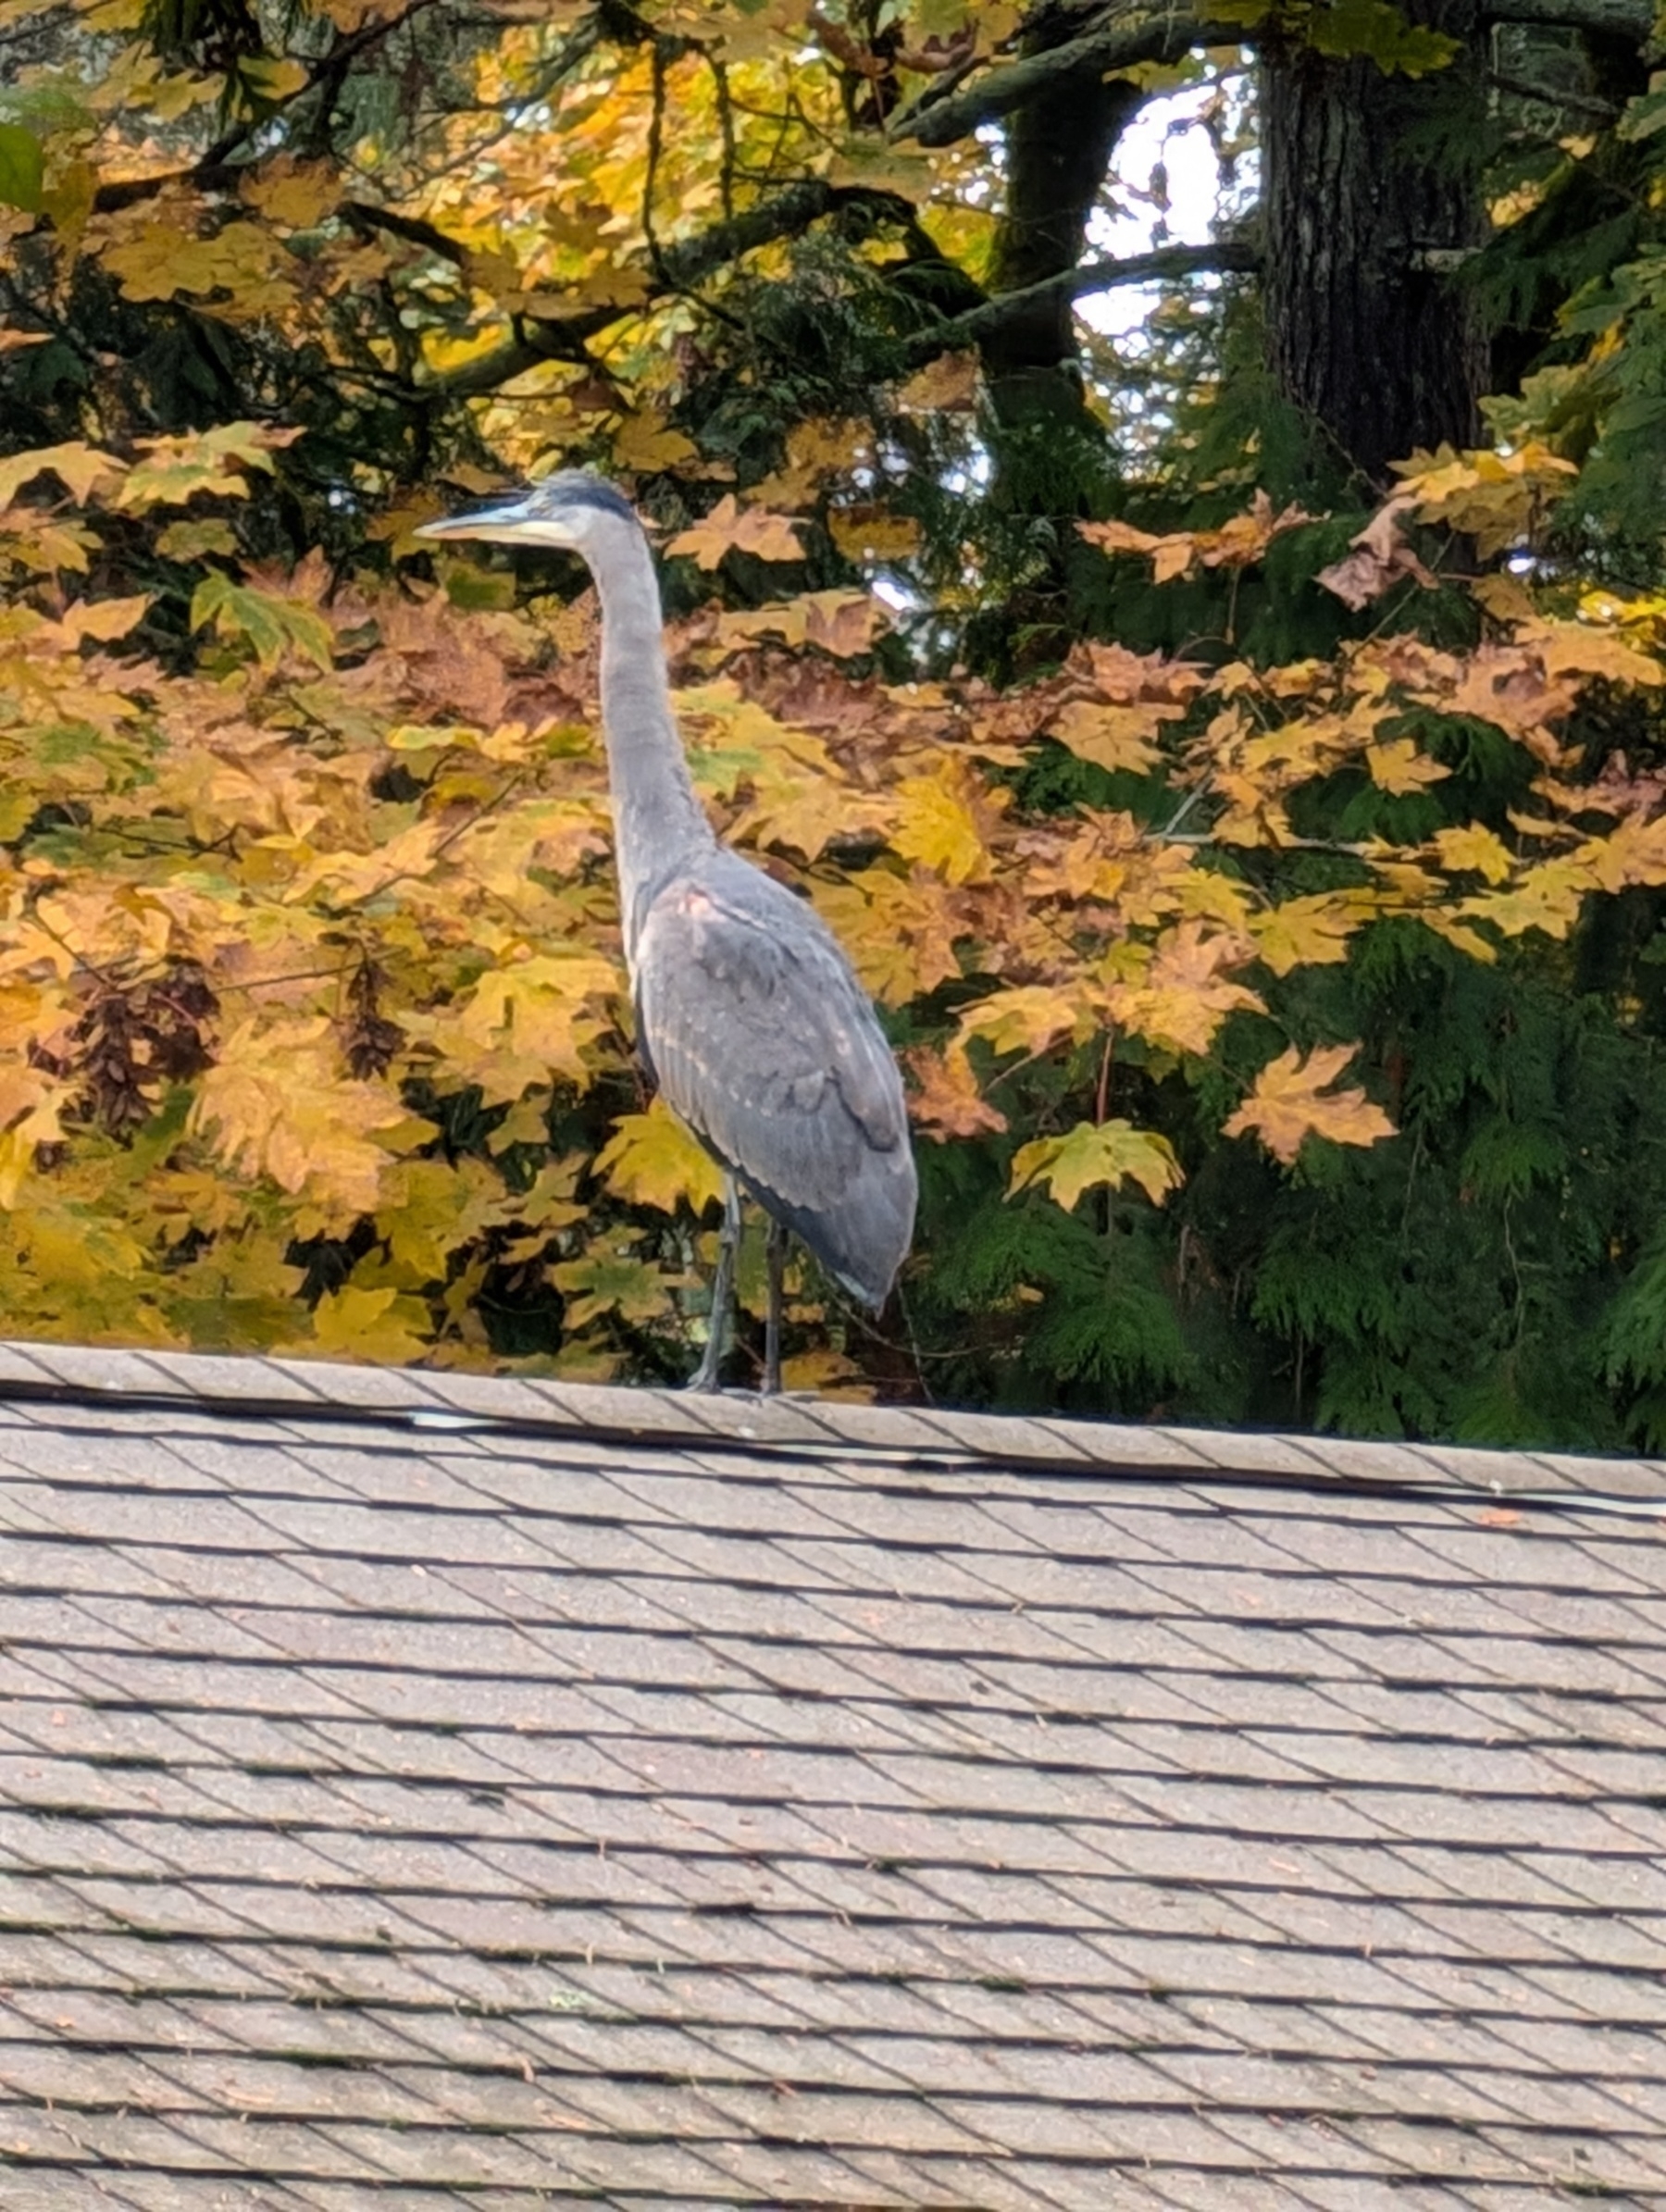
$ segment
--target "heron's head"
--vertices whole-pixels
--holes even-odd
[[[448,516],[438,517],[418,527],[414,535],[429,540],[475,540],[511,544],[536,544],[586,553],[600,533],[622,521],[640,528],[630,504],[615,486],[584,470],[559,471],[530,486],[492,496]]]

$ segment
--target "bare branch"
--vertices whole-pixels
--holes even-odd
[[[1242,45],[1246,37],[1245,26],[1172,13],[1131,12],[1076,38],[987,72],[963,93],[933,99],[928,95],[894,117],[888,134],[894,140],[913,139],[926,146],[948,145],[1030,102],[1046,85],[1080,71],[1104,72],[1142,63],[1175,61],[1195,46]],[[1566,5],[1581,5],[1584,0],[1563,0]]]
[[[685,292],[755,248],[802,233],[817,220],[845,206],[862,206],[905,226],[914,220],[913,208],[900,196],[868,188],[835,186],[821,179],[809,179],[789,187],[771,199],[693,238],[664,248],[651,299]],[[493,353],[445,378],[439,388],[450,398],[491,391],[545,360],[581,359],[589,339],[641,308],[603,304],[576,309],[570,316],[517,318],[515,335]]]
[[[206,192],[231,190],[257,164],[234,162],[231,157],[243,150],[257,130],[265,130],[270,118],[241,120],[204,151],[189,168],[102,184],[94,192],[93,205],[98,212],[114,212],[152,198],[172,184],[186,184]],[[410,0],[398,13],[366,23],[359,31],[338,41],[329,53],[310,66],[305,82],[278,103],[280,110],[292,114],[299,105],[322,91],[326,113],[333,106],[353,61],[392,36],[415,18],[438,4],[440,0]],[[288,142],[275,136],[268,150],[272,155],[292,150]]]
[[[1141,8],[1107,10],[1113,19],[1064,43],[986,71],[963,91],[951,71],[891,119],[887,134],[894,141],[911,139],[926,146],[950,145],[1025,106],[1050,84],[1080,69],[1105,72],[1139,64],[1175,62],[1191,49],[1253,44],[1254,33],[1246,24]],[[1651,0],[1481,0],[1479,12],[1484,20],[1553,24],[1647,41],[1653,28]]]
[[[1077,299],[1129,284],[1170,280],[1202,273],[1251,273],[1261,266],[1258,249],[1241,242],[1221,242],[1201,245],[1175,245],[1117,260],[1084,263],[1039,283],[998,295],[959,316],[942,321],[911,340],[907,352],[911,363],[922,364],[949,350],[981,343],[1007,319],[1046,302]]]
[[[342,203],[336,212],[362,235],[379,229],[403,239],[460,267],[467,260],[467,250],[431,223],[364,201],[354,200]]]
[[[95,189],[93,203],[96,212],[114,212],[146,202],[174,185],[186,185],[204,192],[234,191],[242,178],[250,172],[245,165],[204,161],[189,168],[156,173],[138,178],[107,181]]]

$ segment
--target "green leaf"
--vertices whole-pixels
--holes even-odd
[[[1044,1137],[1021,1148],[1013,1161],[1009,1196],[1037,1182],[1047,1182],[1057,1203],[1073,1210],[1087,1188],[1130,1179],[1139,1184],[1157,1205],[1185,1179],[1168,1138],[1137,1128],[1120,1117],[1099,1125],[1082,1123],[1062,1137]]]
[[[1635,142],[1645,140],[1666,129],[1666,89],[1655,89],[1630,101],[1615,128],[1620,139]]]
[[[41,210],[44,176],[43,149],[37,138],[18,124],[0,123],[0,203],[32,214]]]
[[[1339,59],[1359,55],[1372,60],[1386,73],[1398,72],[1414,79],[1448,66],[1461,50],[1460,42],[1448,36],[1409,22],[1401,10],[1386,0],[1332,0],[1330,5],[1314,7],[1306,26],[1307,40],[1316,52]]]
[[[313,609],[240,585],[218,570],[204,578],[193,593],[189,619],[193,631],[211,620],[220,635],[246,637],[263,668],[276,667],[287,649],[293,648],[324,670],[333,665],[333,639],[328,625]]]

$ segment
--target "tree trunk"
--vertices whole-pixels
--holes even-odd
[[[1069,72],[1047,86],[1013,115],[1007,123],[1006,204],[995,248],[989,287],[992,296],[1022,290],[1075,267],[1084,257],[1087,223],[1102,184],[1116,138],[1147,95],[1126,83],[1107,83],[1096,65]],[[993,413],[1001,428],[1022,441],[1026,433],[1071,438],[1093,431],[1077,365],[1072,300],[1063,297],[1037,303],[1007,317],[981,342],[980,353]],[[1049,51],[1080,34],[1088,7],[1076,1],[1038,9],[1026,32],[1024,54]]]
[[[1460,447],[1476,443],[1487,357],[1481,322],[1463,279],[1462,264],[1487,232],[1478,175],[1486,126],[1481,42],[1472,0],[1411,0],[1410,19],[1461,40],[1462,51],[1447,68],[1417,80],[1385,73],[1370,58],[1329,59],[1307,47],[1267,46],[1262,57],[1265,267],[1264,295],[1270,363],[1282,392],[1318,426],[1349,464],[1380,484],[1389,462],[1446,440]]]
[[[1078,603],[1099,575],[1100,560],[1072,528],[1056,527],[1055,518],[1099,514],[1111,457],[1104,428],[1088,407],[1070,297],[1062,292],[1005,315],[977,341],[989,407],[990,511],[1018,525],[1012,542],[1025,541],[1021,580],[1012,581],[1001,606],[970,627],[966,643],[971,661],[1002,682],[1060,659],[1079,629]],[[1006,197],[988,281],[992,298],[1074,271],[1085,257],[1087,228],[1120,132],[1147,96],[1130,84],[1106,82],[1099,64],[1064,72],[1015,110],[1006,120]],[[1024,53],[1048,52],[1077,36],[1089,9],[1079,0],[1040,6],[1026,24]]]

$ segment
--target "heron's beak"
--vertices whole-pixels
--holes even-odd
[[[528,494],[499,494],[451,516],[437,517],[417,527],[413,535],[428,540],[472,540],[512,544],[531,543],[571,549],[576,542],[558,517],[534,512]]]

